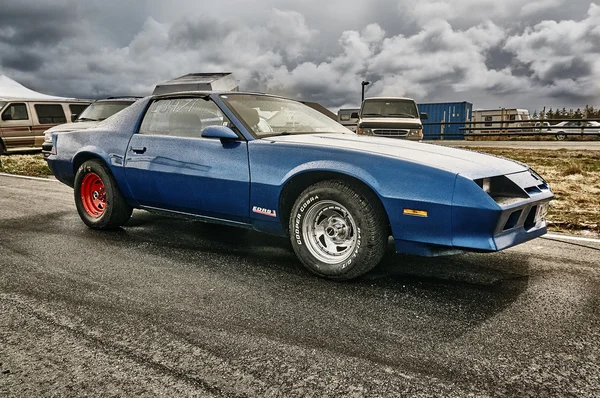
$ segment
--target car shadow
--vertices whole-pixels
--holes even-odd
[[[150,243],[143,248],[158,255],[168,255],[186,262],[195,261],[208,253],[230,257],[230,272],[241,272],[249,277],[258,270],[272,273],[273,277],[280,275],[293,275],[300,284],[307,288],[349,289],[355,292],[364,290],[368,295],[375,290],[400,291],[416,299],[421,298],[442,302],[452,302],[461,307],[463,311],[470,312],[482,320],[514,301],[527,287],[530,275],[529,262],[520,255],[505,252],[489,254],[469,253],[451,256],[429,258],[395,253],[391,238],[387,254],[377,267],[360,278],[346,282],[333,282],[316,277],[302,267],[295,255],[288,238],[269,235],[234,227],[199,222],[178,220],[140,211],[118,234],[109,235],[115,240],[126,244],[133,241]],[[251,268],[242,268],[235,259],[241,259],[252,264]]]

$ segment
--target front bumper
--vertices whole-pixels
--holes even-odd
[[[548,184],[533,172],[525,171],[503,176],[514,183],[514,189],[520,190],[520,195],[508,196],[494,196],[488,194],[471,179],[458,177],[456,183],[452,203],[447,205],[427,208],[425,204],[415,204],[413,208],[422,208],[429,211],[429,216],[421,218],[411,217],[402,221],[399,235],[394,235],[397,252],[427,256],[450,254],[467,251],[484,252],[492,252],[502,250],[536,238],[547,232],[546,212],[554,196]]]

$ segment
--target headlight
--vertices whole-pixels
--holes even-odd
[[[359,126],[358,130],[358,134],[361,135],[373,135],[372,129],[366,128],[360,128]]]
[[[45,132],[44,135],[44,142],[50,143],[51,141],[52,143],[52,133],[50,132]]]
[[[491,192],[491,182],[490,178],[485,178],[481,180],[481,187],[486,193],[490,194]]]
[[[409,136],[422,136],[422,130],[420,129],[411,129],[409,132]]]

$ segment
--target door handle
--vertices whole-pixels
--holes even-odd
[[[137,154],[142,154],[146,152],[147,148],[145,147],[141,148],[137,148],[131,147],[131,151],[132,151]]]

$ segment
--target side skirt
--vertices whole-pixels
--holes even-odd
[[[178,218],[190,220],[191,219],[203,222],[215,224],[219,224],[250,229],[254,229],[251,224],[223,219],[178,211],[164,209],[147,206],[140,206],[140,208],[149,212],[174,218]]]

